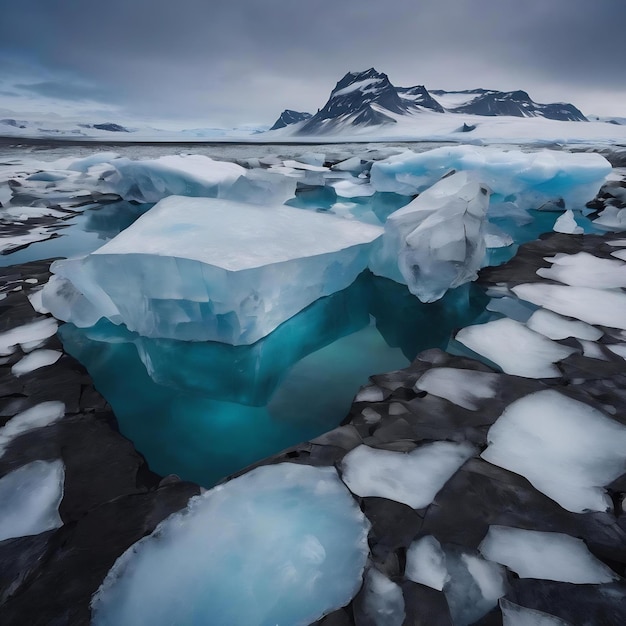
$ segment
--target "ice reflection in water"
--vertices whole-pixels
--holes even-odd
[[[199,343],[145,338],[103,321],[89,330],[66,325],[59,331],[66,349],[87,367],[96,385],[114,409],[121,430],[146,457],[152,469],[163,475],[172,473],[209,487],[221,478],[282,449],[314,437],[338,425],[346,415],[355,393],[371,374],[405,367],[421,349],[446,346],[452,330],[470,323],[482,313],[486,299],[473,284],[448,293],[441,301],[426,306],[413,297],[405,287],[365,272],[346,290],[319,300],[252,346],[232,346],[213,342]]]

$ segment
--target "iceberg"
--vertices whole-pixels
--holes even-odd
[[[480,268],[486,251],[484,227],[489,200],[489,191],[469,173],[461,172],[445,178],[427,190],[411,203],[391,214],[385,223],[382,241],[372,255],[370,267],[373,273],[407,285],[410,291],[424,302],[432,302],[442,297],[447,290],[475,279]]]
[[[128,624],[156,626],[176,624],[191,626],[210,623],[233,626],[248,626],[274,624],[307,625],[348,603],[359,589],[368,553],[367,538],[369,523],[333,469],[285,463],[261,467],[191,500],[186,510],[170,516],[150,535],[132,546],[117,560],[92,600],[93,624],[99,626]]]
[[[596,153],[573,153],[545,150],[529,153],[518,150],[503,151],[495,148],[472,146],[454,146],[438,148],[417,154],[409,150],[374,163],[371,169],[371,185],[378,191],[387,191],[407,195],[421,193],[450,171],[471,171],[491,189],[494,201],[512,202],[522,209],[537,209],[545,204],[563,201],[567,209],[582,210],[587,202],[594,198],[611,170],[611,165],[604,157]]]
[[[57,278],[43,289],[42,304],[56,317],[83,327],[91,326],[102,316],[143,336],[198,341],[218,341],[235,345],[252,344],[316,300],[348,287],[367,266],[371,244],[383,233],[380,227],[284,206],[262,207],[225,200],[173,196],[163,200],[116,237],[86,258],[56,261],[51,268]]]

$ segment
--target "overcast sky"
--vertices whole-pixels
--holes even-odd
[[[388,74],[392,83],[403,86],[425,84],[428,89],[462,89],[481,87],[505,90],[524,89],[538,102],[570,101],[587,114],[626,116],[626,0],[109,0],[105,2],[90,0],[0,0],[0,109],[87,116],[97,121],[143,122],[174,126],[201,127],[271,124],[284,108],[313,111],[324,104],[331,89],[346,72],[374,68]]]

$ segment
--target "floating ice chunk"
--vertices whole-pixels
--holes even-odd
[[[114,152],[97,152],[89,156],[75,160],[67,165],[66,169],[69,170],[85,173],[93,166],[110,163],[112,161],[119,159],[120,155]]]
[[[360,157],[356,156],[347,159],[333,166],[332,169],[335,170],[353,172],[357,174],[361,172],[366,169],[367,165],[367,161],[365,161]]]
[[[330,170],[322,165],[312,164],[294,160],[284,160],[284,167],[290,168],[309,171],[314,172],[326,172]]]
[[[514,244],[514,240],[510,235],[495,225],[488,222],[485,225],[484,238],[486,247],[491,249],[507,247]]]
[[[626,250],[620,250],[610,253],[615,257],[621,260],[626,261]]]
[[[567,209],[556,221],[553,228],[555,232],[570,234],[582,234],[585,230],[578,225],[575,219],[573,211]]]
[[[51,238],[54,232],[45,226],[37,226],[25,233],[19,235],[11,234],[7,236],[0,236],[0,254],[10,254],[14,249],[22,247],[34,242],[43,241]],[[28,219],[27,217],[23,219]]]
[[[543,532],[496,525],[492,525],[479,547],[480,552],[489,560],[503,564],[523,578],[533,578],[581,584],[597,584],[611,582],[618,579],[618,575],[591,554],[582,540],[558,532]]]
[[[142,202],[157,202],[168,195],[178,195],[200,197],[222,197],[240,176],[245,176],[247,170],[234,163],[216,161],[204,155],[168,155],[156,159],[135,161],[125,158],[117,159],[111,163],[115,168],[115,174],[108,181],[112,190],[126,200]]]
[[[505,373],[532,378],[548,378],[561,376],[560,370],[553,364],[577,351],[573,348],[560,345],[514,320],[504,318],[483,324],[471,326],[462,329],[456,334],[456,339],[467,347],[498,365]]]
[[[475,172],[481,181],[490,187],[496,200],[514,201],[522,209],[533,209],[551,201],[564,200],[567,209],[583,209],[586,203],[595,197],[607,174],[611,172],[611,166],[605,158],[597,154],[559,152],[546,150],[532,153],[527,153],[516,150],[504,151],[489,147],[467,146],[440,147],[418,154],[408,151],[374,163],[371,169],[371,183],[378,190],[410,195],[423,191],[451,170]]]
[[[24,357],[12,367],[11,372],[18,377],[35,370],[56,363],[62,355],[61,351],[41,349],[43,350],[36,350]]]
[[[505,569],[500,565],[458,550],[446,549],[446,562],[449,574],[449,579],[444,587],[444,591],[455,626],[467,626],[475,622],[497,605],[498,599],[506,593],[507,580]]]
[[[93,325],[95,316],[103,316],[145,336],[201,341],[212,340],[239,345],[253,343],[317,299],[348,287],[366,267],[371,243],[380,236],[383,228],[284,206],[265,208],[216,199],[174,197],[160,202],[119,235],[84,259],[54,262],[52,271],[67,282],[59,284],[52,282],[44,287],[43,304],[58,317],[82,327]]]
[[[16,415],[7,422],[0,430],[0,458],[3,454],[8,444],[16,437],[30,430],[46,426],[56,421],[64,416],[65,412],[65,403],[57,401],[48,401],[36,405]]]
[[[297,183],[296,179],[272,172],[259,169],[248,170],[245,176],[239,176],[225,193],[229,200],[261,205],[283,204],[295,196]]]
[[[488,446],[481,456],[489,462],[524,476],[540,491],[571,512],[606,511],[612,504],[603,487],[626,471],[626,427],[612,420],[596,409],[552,390],[544,390],[529,395],[510,404],[490,429],[488,435]]]
[[[416,389],[438,396],[469,410],[477,410],[480,405],[480,400],[495,397],[499,376],[495,374],[470,370],[442,367],[429,370],[422,375],[415,385]]]
[[[531,315],[526,324],[532,330],[554,340],[561,340],[570,337],[593,341],[597,340],[603,335],[602,331],[584,322],[566,319],[560,315],[544,309],[540,309]]]
[[[499,602],[503,618],[503,626],[572,626],[569,622],[564,621],[559,618],[537,610],[520,606],[505,599],[501,598]]]
[[[604,242],[608,245],[614,247],[626,247],[626,239],[618,239],[616,240]]]
[[[171,516],[159,525],[153,534],[135,544],[118,559],[92,600],[93,622],[96,626],[128,624],[152,626],[207,623],[249,626],[257,624],[308,624],[349,602],[359,588],[368,552],[367,539],[369,524],[333,469],[286,464],[261,467],[191,500],[186,510]]]
[[[553,264],[550,268],[539,268],[536,273],[541,277],[554,280],[571,286],[588,287],[599,289],[608,289],[626,287],[626,263],[616,260],[599,258],[586,252],[581,252],[574,254],[565,254],[561,253],[545,259]]]
[[[621,343],[619,344],[607,345],[607,348],[615,354],[625,359],[626,359],[626,345],[625,343]]]
[[[626,209],[622,209],[612,206],[607,206],[593,222],[594,225],[608,231],[621,231],[626,230]]]
[[[536,283],[531,284],[522,284],[511,289],[519,298],[551,310],[559,314],[575,318],[593,325],[598,325],[626,330],[626,294],[618,292],[584,287],[574,287]]]
[[[607,356],[603,352],[599,344],[593,341],[583,340],[578,340],[583,349],[583,356],[596,359],[603,360],[608,360]]]
[[[484,224],[489,198],[488,190],[466,173],[458,173],[441,180],[409,204],[391,214],[386,221],[383,239],[372,255],[370,266],[373,273],[406,284],[411,292],[424,302],[430,302],[441,298],[447,290],[475,279],[485,254]]]
[[[443,590],[446,583],[450,578],[446,565],[446,558],[439,542],[433,536],[426,536],[413,542],[407,551],[406,558],[405,576],[414,582],[419,583],[440,591]]]
[[[10,538],[37,534],[53,529],[61,527],[63,523],[58,513],[58,507],[63,496],[64,466],[61,460],[48,462],[38,460],[18,468],[0,479],[0,501],[2,505],[0,512],[0,541]]]
[[[372,186],[366,183],[359,184],[348,180],[343,180],[331,184],[337,195],[337,196],[346,198],[365,197],[372,196],[376,191]]]
[[[15,348],[18,344],[23,344],[37,341],[41,341],[50,337],[56,333],[58,326],[57,322],[52,317],[47,317],[15,328],[0,334],[0,356],[10,355],[14,352]]]
[[[38,288],[38,290],[30,292],[27,296],[30,303],[34,310],[39,313],[48,315],[49,311],[43,307],[42,300],[42,290]]]
[[[368,570],[365,578],[363,590],[364,596],[362,608],[368,625],[375,626],[402,626],[405,618],[405,604],[402,589],[373,567]],[[361,624],[360,619],[357,623]]]
[[[435,442],[420,447],[409,453],[395,452],[371,448],[365,445],[358,446],[345,456],[342,463],[343,480],[351,491],[361,497],[381,497],[400,502],[417,509],[430,505],[439,491],[452,475],[476,452],[473,446],[468,443]]]

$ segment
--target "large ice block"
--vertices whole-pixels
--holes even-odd
[[[371,184],[378,191],[386,191],[409,195],[422,192],[451,170],[475,172],[481,181],[490,187],[495,200],[511,202],[524,209],[539,208],[546,203],[563,201],[567,209],[583,209],[586,203],[594,198],[612,168],[609,162],[600,154],[544,150],[528,153],[517,150],[504,151],[496,148],[472,146],[453,146],[438,148],[417,154],[409,150],[373,164],[371,170]]]
[[[42,298],[44,306],[57,317],[83,327],[90,326],[101,316],[144,336],[201,341],[213,340],[237,345],[253,343],[316,300],[349,286],[367,266],[370,246],[383,233],[380,227],[283,206],[261,207],[224,200],[172,196],[163,200],[118,236],[85,258],[56,262],[51,268],[58,278],[45,287]]]
[[[445,178],[434,185],[409,204],[391,214],[386,221],[382,242],[372,254],[370,268],[376,274],[406,284],[411,292],[424,302],[430,302],[441,298],[447,290],[473,280],[481,266],[485,253],[484,226],[489,200],[489,191],[469,173],[461,172]]]

